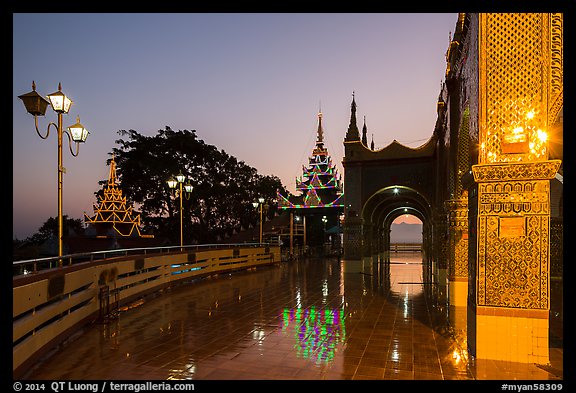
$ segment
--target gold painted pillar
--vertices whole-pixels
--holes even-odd
[[[449,233],[448,266],[448,297],[450,306],[466,306],[467,302],[468,284],[468,201],[466,192],[464,192],[462,199],[449,200],[445,202],[446,208],[448,212]]]
[[[542,364],[549,363],[550,253],[550,181],[559,169],[561,160],[548,160],[548,126],[562,105],[562,14],[520,13],[516,14],[480,14],[478,34],[479,88],[478,125],[479,135],[479,151],[478,164],[471,167],[477,187],[476,206],[469,211],[476,216],[475,240],[476,252],[470,271],[473,288],[469,288],[469,299],[467,339],[470,353],[478,359],[489,359]]]

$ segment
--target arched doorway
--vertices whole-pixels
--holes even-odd
[[[390,254],[390,233],[392,222],[403,215],[409,214],[417,218],[422,224],[422,248],[425,256],[430,246],[426,239],[430,238],[432,212],[431,205],[425,196],[412,187],[397,185],[382,188],[369,197],[362,210],[362,215],[364,247],[363,254],[369,256],[377,255],[385,261]]]

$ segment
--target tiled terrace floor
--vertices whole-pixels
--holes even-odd
[[[467,357],[464,332],[446,326],[447,310],[437,299],[437,288],[423,280],[420,254],[399,254],[393,257],[389,269],[374,269],[372,273],[343,273],[338,259],[310,259],[198,280],[191,284],[174,288],[120,314],[120,318],[107,325],[96,324],[70,340],[28,374],[25,379],[45,380],[155,380],[178,379],[209,380],[271,379],[276,380],[357,380],[361,379],[448,380],[560,380],[563,372],[562,348],[551,348],[551,364],[545,366],[494,361],[473,361]]]

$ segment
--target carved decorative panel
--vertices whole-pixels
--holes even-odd
[[[552,125],[558,114],[563,106],[563,15],[558,13],[550,14],[550,81],[548,119],[548,124]]]
[[[475,182],[498,181],[537,179],[552,179],[560,168],[561,160],[551,160],[543,162],[498,164],[482,165],[473,166],[473,174]]]
[[[449,234],[449,247],[448,254],[449,258],[448,273],[450,279],[457,277],[468,277],[468,202],[466,194],[463,199],[446,201],[446,208],[448,212]]]
[[[524,308],[545,309],[549,308],[549,286],[550,258],[549,253],[550,231],[549,200],[549,180],[533,180],[514,181],[484,182],[478,185],[478,242],[477,301],[478,305]],[[507,178],[505,166],[502,166],[501,178]],[[476,173],[479,167],[474,167]],[[516,173],[526,173],[520,170]]]
[[[526,218],[526,235],[513,237],[497,237],[499,221],[497,216],[485,216],[480,218],[486,231],[478,234],[487,241],[481,246],[483,259],[479,266],[478,279],[478,305],[541,309],[548,309],[549,279],[549,258],[548,254],[549,226],[548,216],[530,216]]]

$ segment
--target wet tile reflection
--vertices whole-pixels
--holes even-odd
[[[292,335],[296,342],[294,346],[297,356],[306,359],[314,361],[317,364],[333,362],[336,351],[341,347],[346,335],[345,324],[345,316],[343,308],[329,309],[319,309],[318,311],[314,305],[309,308],[300,308],[284,309],[282,313],[281,322],[281,331],[286,336]]]
[[[459,310],[451,309],[437,300],[439,291],[424,280],[421,256],[401,254],[387,265],[375,264],[372,273],[343,273],[338,259],[306,260],[198,280],[189,285],[176,287],[147,299],[138,307],[126,309],[117,320],[107,325],[94,325],[75,337],[25,377],[38,380],[95,379],[119,380],[134,379],[235,379],[327,379],[412,379],[416,380],[453,379],[558,379],[554,373],[533,365],[472,361],[466,353],[465,326],[457,329],[448,325],[448,321],[458,321]]]

